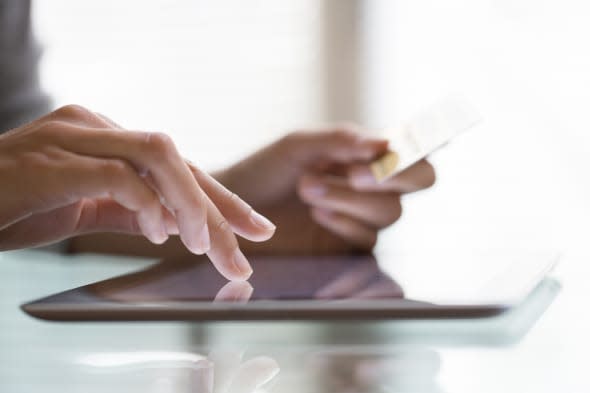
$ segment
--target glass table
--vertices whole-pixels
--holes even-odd
[[[0,319],[0,392],[113,392],[221,392],[234,393],[275,392],[541,392],[590,392],[590,382],[586,376],[586,351],[590,346],[590,315],[587,304],[586,279],[590,272],[589,258],[579,255],[565,255],[556,271],[541,284],[521,306],[498,317],[467,320],[413,320],[366,322],[337,322],[142,323],[61,323],[40,321],[27,316],[18,307],[24,302],[59,291],[139,269],[150,264],[155,260],[99,256],[66,256],[34,251],[0,252]]]

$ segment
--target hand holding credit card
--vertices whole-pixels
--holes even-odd
[[[444,145],[457,135],[479,123],[483,117],[467,102],[459,98],[453,97],[441,100],[415,116],[398,128],[385,134],[390,140],[391,150],[370,164],[371,170],[377,182],[382,182],[409,167]]]

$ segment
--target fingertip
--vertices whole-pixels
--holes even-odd
[[[155,214],[153,210],[147,210],[136,215],[136,222],[140,229],[142,234],[152,243],[158,245],[162,244],[168,239],[168,235],[165,229],[163,221],[159,211]]]
[[[272,238],[276,232],[276,228],[271,230],[267,230],[263,232],[259,232],[254,234],[249,234],[246,236],[241,236],[251,241],[256,242],[263,242],[268,240]]]
[[[427,176],[427,180],[425,186],[427,188],[433,186],[436,182],[436,171],[434,167],[430,162],[425,159],[422,160],[424,166],[427,173],[426,178]]]
[[[158,237],[157,237],[150,233],[144,233],[144,236],[153,244],[159,245],[163,243],[163,241]]]
[[[268,232],[269,231],[273,234],[276,229],[276,225],[266,217],[259,213],[253,209],[251,209],[250,212],[250,221],[257,227],[263,230]]]
[[[276,225],[266,217],[250,208],[250,212],[234,220],[231,225],[234,233],[248,240],[255,242],[262,242],[271,238],[276,231]]]
[[[213,249],[207,254],[211,262],[217,271],[225,278],[230,281],[236,281],[238,282],[247,281],[253,273],[253,271],[248,261],[239,248],[237,248],[233,251],[226,252],[228,251],[219,252],[220,250]]]
[[[252,275],[253,271],[247,259],[238,247],[234,253],[232,261],[234,266],[234,272],[238,274],[232,279],[236,281],[244,281],[248,279]]]
[[[149,240],[156,245],[160,245],[164,243],[168,240],[169,237],[167,233],[160,233]]]
[[[178,225],[173,217],[169,214],[165,216],[164,215],[164,220],[165,230],[168,235],[177,235],[179,234],[179,230]]]
[[[378,184],[371,170],[368,165],[354,165],[349,168],[348,175],[349,182],[353,189],[359,190],[363,190],[374,189],[378,186]]]
[[[309,173],[303,175],[299,180],[297,190],[300,197],[304,200],[309,201],[314,200],[320,198],[326,194],[328,190],[326,185],[322,183],[322,182],[318,176]]]
[[[250,298],[254,290],[251,284],[247,281],[230,281],[221,288],[215,297],[214,302],[247,302]]]
[[[315,207],[311,209],[311,214],[315,221],[319,223],[324,223],[331,220],[333,216],[333,212],[330,209],[320,208]]]
[[[277,230],[269,230],[263,231],[259,230],[253,231],[248,231],[248,232],[241,230],[243,231],[236,232],[237,234],[241,236],[241,237],[253,242],[263,242],[268,240],[272,238]]]

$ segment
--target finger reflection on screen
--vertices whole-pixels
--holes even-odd
[[[235,302],[246,303],[251,297],[254,289],[250,283],[246,281],[230,281],[220,289],[214,299],[214,302]]]
[[[315,293],[314,297],[318,299],[359,298],[403,298],[403,290],[392,278],[380,270],[376,260],[366,260],[366,262],[340,274],[327,284],[321,288]]]

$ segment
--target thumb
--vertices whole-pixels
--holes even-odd
[[[284,140],[287,154],[293,159],[299,163],[309,163],[321,160],[333,161],[338,163],[363,162],[369,161],[386,152],[388,145],[388,141],[383,139],[365,137],[353,127],[340,127],[331,129],[302,131],[298,131],[288,135]]]

